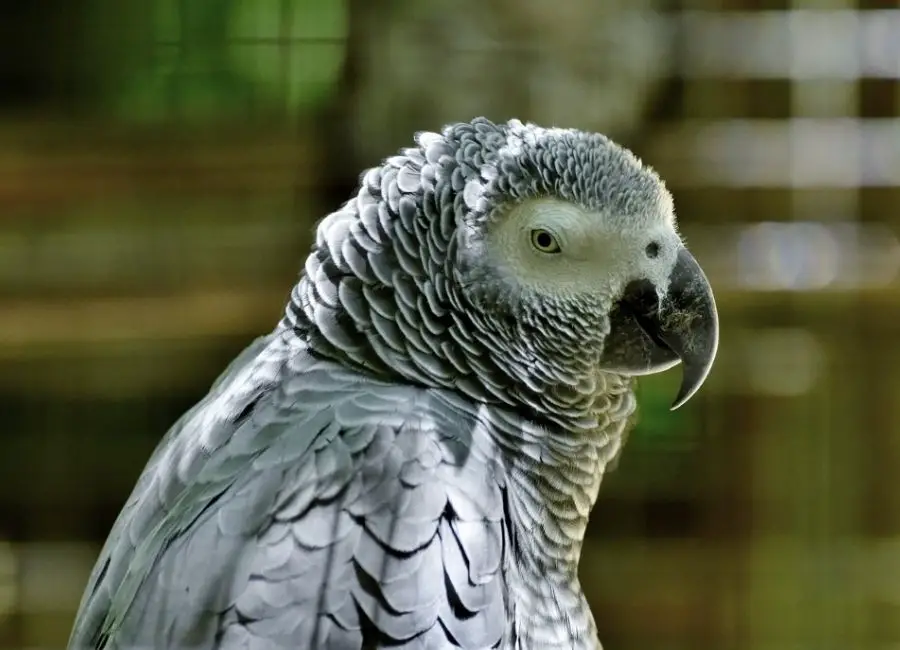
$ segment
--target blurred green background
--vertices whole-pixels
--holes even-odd
[[[888,0],[603,0],[40,0],[5,0],[0,6],[0,583],[0,648],[61,648],[100,544],[157,440],[247,341],[273,327],[304,259],[314,221],[348,197],[361,170],[410,142],[413,132],[481,114],[604,131],[631,147],[663,174],[675,196],[683,232],[717,290],[723,331],[719,359],[705,389],[681,412],[667,412],[678,372],[646,379],[641,386],[642,417],[617,470],[604,482],[583,561],[584,580],[606,648],[624,650],[900,648],[900,461],[900,9]]]

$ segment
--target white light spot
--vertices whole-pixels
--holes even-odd
[[[892,229],[881,223],[864,223],[836,218],[828,222],[806,221],[756,223],[752,224],[688,227],[684,233],[691,247],[704,262],[704,266],[715,287],[752,291],[854,291],[885,288],[900,281],[900,241]],[[823,211],[821,204],[814,202],[805,208],[812,214],[822,215]]]
[[[747,12],[726,12],[687,11],[681,15],[684,32],[689,34],[681,71],[686,77],[766,78],[817,79],[900,78],[900,9],[875,11],[837,10],[802,10]]]
[[[786,120],[726,120],[709,124],[686,125],[684,138],[694,144],[691,154],[697,173],[689,174],[684,182],[705,185],[716,184],[739,187],[834,187],[851,188],[871,186],[900,186],[900,119],[812,118],[794,118]]]
[[[834,282],[839,272],[839,246],[825,225],[811,222],[785,223],[766,222],[745,229],[738,238],[738,271],[739,281],[742,285],[764,290],[811,290],[825,288]]]
[[[755,393],[781,396],[794,397],[807,393],[813,389],[822,372],[825,354],[821,343],[808,330],[795,328],[769,329],[751,333],[747,338],[744,352],[748,386]]]

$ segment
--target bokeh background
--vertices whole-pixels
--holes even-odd
[[[606,647],[627,650],[900,648],[900,214],[900,9],[889,0],[562,0],[5,0],[0,7],[0,545],[0,648],[61,648],[98,548],[157,440],[243,346],[275,324],[306,254],[314,221],[348,197],[362,169],[410,142],[413,132],[481,114],[603,131],[626,144],[659,170],[674,192],[684,234],[717,290],[723,328],[719,361],[705,388],[685,409],[667,412],[679,373],[649,378],[641,384],[642,417],[617,471],[605,480],[583,560],[583,577]]]

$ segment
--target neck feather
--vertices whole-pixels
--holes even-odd
[[[503,426],[501,412],[494,412],[494,418],[502,423],[495,428],[498,445],[502,446],[508,466],[506,471],[508,508],[512,527],[512,565],[509,575],[510,591],[516,594],[512,615],[515,637],[521,642],[519,647],[564,647],[579,650],[598,647],[595,623],[580,586],[578,568],[588,520],[606,468],[619,454],[625,441],[636,405],[631,381],[607,375],[606,394],[596,403],[596,417],[602,424],[595,429],[564,433],[535,426]]]

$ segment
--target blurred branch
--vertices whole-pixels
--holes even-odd
[[[65,345],[86,345],[127,340],[139,341],[241,335],[256,331],[261,334],[275,325],[287,296],[287,290],[237,289],[220,289],[152,297],[127,297],[108,299],[3,302],[0,323],[0,358],[17,357],[27,353],[28,346]]]
[[[5,143],[0,152],[0,214],[7,214],[10,207],[55,204],[74,204],[91,200],[106,200],[138,194],[258,193],[292,190],[299,185],[313,188],[317,182],[309,139],[285,127],[268,130],[241,128],[235,125],[211,129],[117,130],[100,127],[63,127],[40,123],[0,125],[0,141]]]
[[[287,298],[288,288],[247,288],[208,288],[157,296],[90,299],[17,300],[0,303],[0,357],[13,358],[28,354],[28,346],[65,345],[87,345],[127,340],[144,341],[262,334],[274,325]],[[822,309],[823,315],[843,309],[872,310],[882,314],[900,310],[900,294],[890,290],[874,290],[853,293],[809,292],[795,294],[773,293],[720,292],[716,297],[719,307],[737,321],[752,320],[753,312],[769,313],[780,299],[790,303],[792,312],[814,313]]]
[[[118,398],[171,393],[203,385],[220,370],[223,359],[233,355],[248,341],[271,330],[280,319],[287,291],[244,288],[198,291],[152,297],[125,297],[112,299],[5,302],[0,307],[0,389],[6,393],[26,395],[53,395],[69,399]]]

